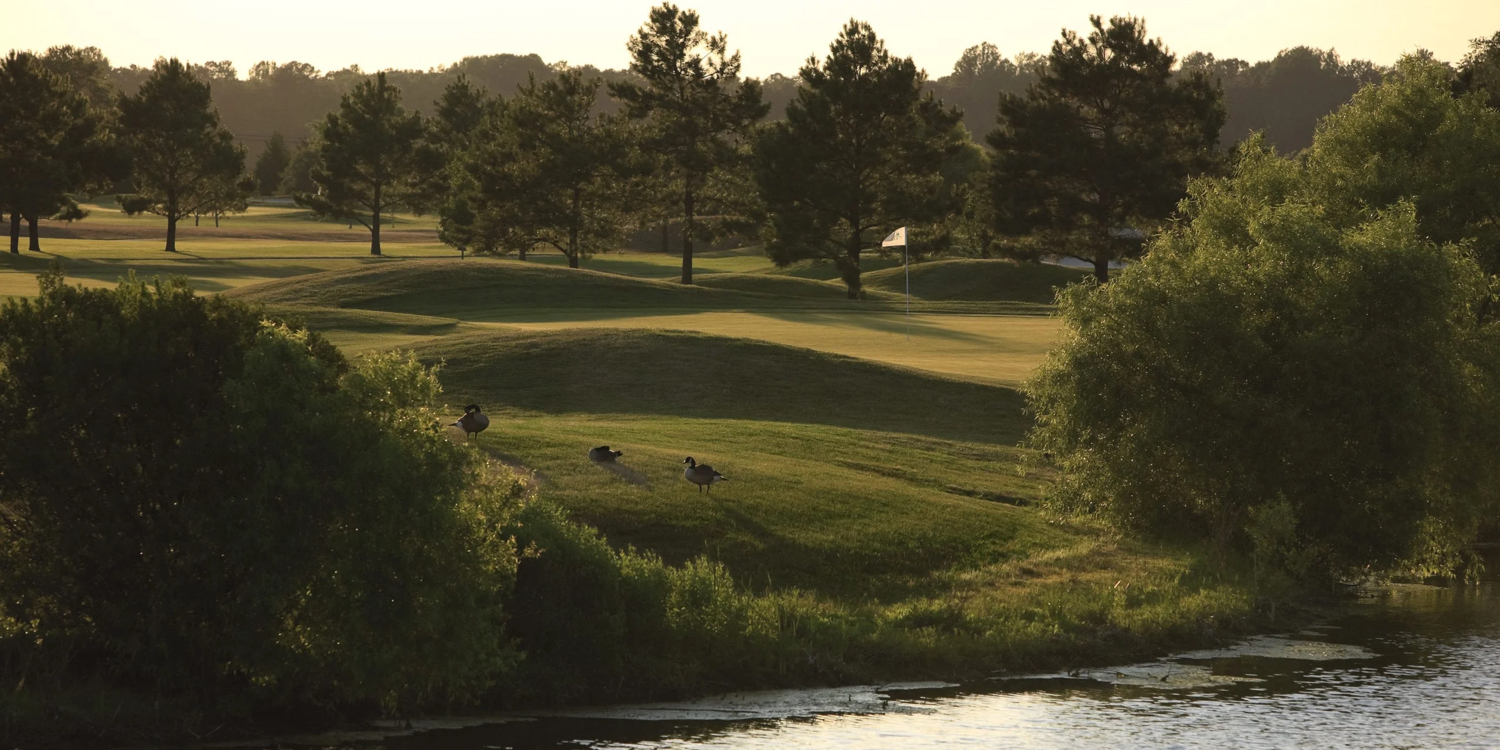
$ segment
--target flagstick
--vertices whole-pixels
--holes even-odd
[[[907,244],[903,243],[903,260],[905,268],[906,286],[906,339],[909,343],[910,337],[910,288],[909,265],[909,256]]]

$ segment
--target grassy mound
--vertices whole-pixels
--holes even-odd
[[[462,260],[430,260],[382,263],[356,268],[330,271],[233,290],[232,296],[269,304],[359,308],[396,312],[463,317],[490,310],[510,308],[613,307],[639,309],[723,306],[744,300],[722,298],[727,293],[670,283],[580,269],[571,269],[482,258]]]
[[[1052,304],[1056,288],[1081,280],[1088,275],[1087,271],[1050,265],[1022,264],[1006,260],[956,259],[914,264],[910,270],[911,295],[917,298],[934,301],[1004,301]],[[864,274],[864,283],[868,289],[896,293],[905,291],[906,271],[900,266]]]
[[[846,299],[846,290],[842,283],[766,273],[712,273],[700,275],[695,278],[695,284],[703,287],[755,293],[784,297],[832,300]]]
[[[414,350],[427,361],[444,361],[443,381],[446,390],[458,398],[549,413],[645,414],[812,423],[973,439],[1008,444],[1017,442],[1026,426],[1020,395],[1007,388],[945,378],[844,356],[752,340],[674,331],[631,329],[566,329],[522,332],[487,330],[423,341]]]

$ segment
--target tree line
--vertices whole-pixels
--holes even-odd
[[[11,218],[12,252],[18,252],[20,221],[30,222],[34,250],[38,217],[82,218],[75,196],[116,185],[122,210],[167,218],[167,251],[175,250],[176,225],[182,218],[243,210],[252,193],[288,192],[314,215],[367,226],[377,256],[382,223],[396,209],[438,215],[441,239],[463,252],[526,254],[544,246],[563,253],[572,267],[636,229],[677,230],[684,283],[691,283],[694,244],[730,236],[758,237],[778,264],[818,258],[836,264],[852,298],[861,296],[860,261],[893,228],[909,226],[913,253],[955,252],[986,257],[1074,256],[1091,262],[1103,282],[1113,262],[1140,256],[1148,236],[1165,226],[1191,178],[1222,169],[1224,128],[1254,128],[1296,144],[1296,122],[1380,76],[1375,66],[1300,47],[1256,66],[1197,53],[1180,62],[1136,17],[1092,18],[1086,34],[1066,30],[1047,55],[1005,60],[991,44],[969,49],[949,76],[933,84],[910,58],[894,57],[868,23],[850,20],[823,59],[811,58],[795,78],[747,79],[724,33],[708,34],[695,11],[659,5],[628,43],[632,64],[624,74],[555,65],[536,71],[540,58],[468,58],[433,100],[429,116],[408,105],[399,78],[420,90],[433,79],[390,71],[357,81],[318,122],[295,153],[281,134],[273,132],[251,171],[211,91],[241,84],[227,62],[198,66],[162,59],[127,94],[112,92],[101,54],[69,48],[10,55],[6,70],[12,158],[0,201]],[[359,77],[356,69],[321,77],[304,64],[254,66],[248,85],[323,87]],[[1304,95],[1274,118],[1231,121],[1230,104],[1281,91],[1297,80]],[[1485,86],[1496,41],[1479,40],[1456,78]],[[943,90],[979,109],[991,89],[998,97],[978,146],[966,123],[976,116],[937,95]],[[489,80],[520,78],[512,94],[494,93],[465,70]]]

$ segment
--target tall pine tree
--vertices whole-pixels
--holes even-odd
[[[1038,81],[1023,95],[1002,95],[997,127],[987,138],[995,150],[990,188],[998,230],[1010,236],[1034,236],[1054,252],[1092,262],[1099,282],[1107,281],[1111,261],[1139,256],[1144,250],[1143,236],[1166,220],[1185,193],[1188,178],[1215,166],[1217,139],[1226,117],[1221,90],[1199,71],[1173,77],[1175,58],[1159,40],[1148,40],[1143,19],[1115,16],[1106,27],[1099,16],[1091,16],[1092,31],[1086,38],[1068,30],[1055,42]]]
[[[208,212],[212,206],[223,203],[223,185],[240,181],[244,170],[245,150],[234,143],[231,132],[220,124],[219,114],[213,107],[209,84],[196,80],[186,66],[176,59],[158,61],[150,77],[142,84],[137,95],[120,98],[120,129],[131,159],[136,192],[117,197],[124,212],[132,214],[150,212],[167,218],[166,252],[176,252],[177,222],[183,217]]]
[[[629,69],[644,79],[644,85],[629,81],[611,82],[609,91],[624,103],[631,118],[648,120],[649,133],[642,146],[664,157],[676,181],[682,225],[683,260],[681,282],[691,285],[693,243],[699,231],[700,216],[716,213],[716,206],[704,206],[704,199],[713,195],[707,184],[715,172],[735,159],[750,127],[767,113],[769,106],[763,102],[760,83],[753,79],[740,80],[740,53],[728,53],[727,37],[722,33],[711,36],[700,28],[698,13],[665,3],[650,10],[648,21],[627,44],[633,60]]]
[[[771,219],[768,253],[780,265],[811,258],[826,258],[837,264],[851,299],[861,298],[861,255],[897,227],[936,220],[955,208],[952,191],[944,189],[942,171],[946,161],[958,154],[962,144],[961,113],[922,93],[925,77],[910,58],[893,58],[868,23],[851,20],[831,45],[828,57],[820,64],[813,58],[800,70],[801,86],[787,110],[787,118],[768,127],[756,145],[756,182]]]
[[[421,176],[435,170],[442,160],[438,151],[426,142],[426,128],[420,114],[403,108],[399,89],[390,83],[383,71],[372,80],[363,81],[342,98],[338,111],[327,115],[318,128],[318,162],[310,174],[319,191],[295,194],[298,203],[310,207],[316,215],[358,222],[371,231],[371,255],[381,255],[380,234],[382,217],[398,207],[422,204]]]

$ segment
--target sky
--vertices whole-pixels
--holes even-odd
[[[1426,48],[1448,62],[1460,60],[1471,39],[1500,31],[1500,0],[899,0],[687,0],[677,4],[698,10],[705,29],[727,33],[731,47],[741,50],[745,75],[794,74],[810,54],[821,57],[851,16],[870,22],[894,54],[911,57],[934,77],[945,75],[965,48],[988,40],[1008,56],[1027,51],[1045,53],[1063,28],[1086,29],[1089,15],[1136,15],[1146,19],[1148,32],[1180,55],[1199,50],[1252,61],[1272,58],[1279,50],[1298,45],[1337,49],[1342,56],[1389,64],[1404,53]],[[238,0],[0,0],[0,49],[42,49],[59,44],[100,47],[115,65],[149,65],[157,56],[176,56],[192,62],[231,59],[242,75],[259,60],[307,62],[326,72],[357,64],[364,70],[439,67],[469,55],[538,53],[544,60],[622,69],[629,64],[624,43],[645,20],[652,0],[545,0],[521,3],[504,0],[297,0]]]

